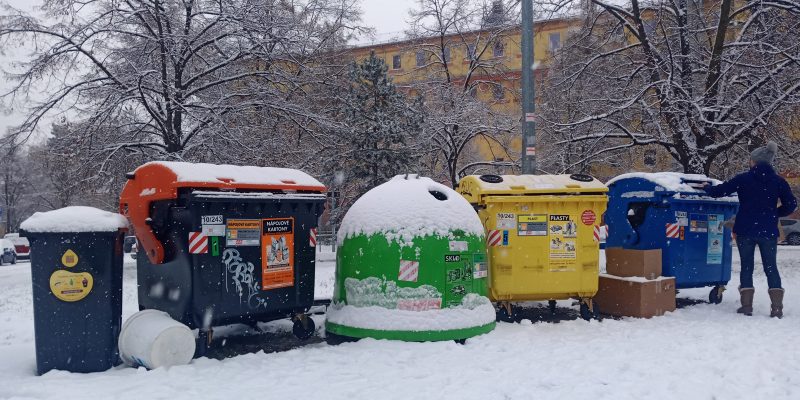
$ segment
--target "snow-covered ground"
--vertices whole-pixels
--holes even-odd
[[[800,398],[800,357],[795,340],[800,326],[800,248],[780,247],[779,262],[787,294],[784,320],[768,319],[769,303],[763,271],[756,272],[755,316],[737,316],[736,273],[722,305],[696,304],[650,320],[625,319],[594,322],[567,319],[558,323],[500,323],[492,333],[469,340],[464,346],[452,342],[412,343],[366,340],[332,347],[319,342],[285,352],[248,354],[222,360],[204,358],[193,361],[190,365],[150,371],[120,367],[103,373],[77,374],[55,371],[38,378],[34,374],[35,365],[29,264],[0,267],[0,398],[29,399],[55,398],[114,399],[226,399],[249,398],[284,399],[494,399],[795,399]],[[124,317],[136,311],[135,272],[129,261],[125,271]],[[332,290],[333,263],[330,256],[318,263],[318,299]],[[706,298],[708,289],[682,291],[680,297]]]

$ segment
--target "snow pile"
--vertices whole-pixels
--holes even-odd
[[[268,167],[221,165],[199,163],[157,161],[143,164],[139,169],[152,164],[161,165],[173,171],[177,177],[177,182],[196,183],[215,183],[219,184],[228,183],[260,185],[288,185],[324,187],[319,181],[302,171],[293,169]]]
[[[474,209],[462,196],[450,188],[435,182],[429,178],[412,175],[398,175],[389,181],[370,190],[355,202],[343,219],[338,236],[339,246],[346,238],[358,235],[384,234],[389,241],[397,240],[403,245],[410,246],[415,237],[431,236],[450,237],[450,231],[461,230],[467,234],[484,236],[484,229]]]
[[[704,194],[697,194],[689,195],[677,193],[673,197],[678,199],[691,200],[707,200],[709,199],[708,195]],[[736,195],[732,196],[726,196],[715,198],[712,200],[719,201],[737,203],[739,202],[739,198]]]
[[[658,173],[629,173],[620,175],[607,182],[607,185],[610,186],[616,182],[624,179],[641,178],[652,182],[661,187],[666,191],[693,193],[705,193],[686,181],[699,182],[708,182],[715,185],[722,182],[700,174],[687,174],[672,172],[660,172]]]
[[[128,225],[127,219],[123,216],[119,214],[101,210],[93,207],[77,206],[72,206],[46,212],[37,212],[20,225],[21,230],[29,232],[114,232],[120,229],[127,229]]]
[[[635,191],[631,192],[627,192],[622,194],[622,198],[651,198],[655,197],[655,193],[651,191]]]
[[[660,276],[653,279],[648,279],[644,277],[637,276],[629,277],[623,277],[605,273],[600,273],[599,276],[602,277],[631,282],[644,283],[651,282],[655,282],[653,281],[659,282],[665,280],[674,279],[674,277],[670,277]]]
[[[459,306],[441,309],[433,309],[421,311],[390,309],[378,306],[361,307],[333,303],[328,309],[326,318],[328,322],[345,326],[366,329],[396,331],[441,331],[472,328],[489,324],[495,321],[495,310],[488,298],[472,293],[466,295]]]
[[[258,325],[265,332],[283,332],[276,336],[265,336],[278,352],[265,351],[223,359],[197,358],[188,365],[152,370],[119,367],[102,373],[83,374],[54,371],[36,377],[30,263],[0,267],[0,399],[64,399],[67,393],[89,399],[150,400],[195,400],[199,397],[212,399],[247,398],[265,393],[274,399],[296,398],[300,387],[307,397],[330,400],[444,398],[464,400],[515,399],[567,399],[615,400],[624,399],[743,399],[795,400],[800,398],[800,356],[795,352],[800,300],[800,246],[778,246],[778,263],[786,291],[784,320],[769,318],[770,300],[760,259],[756,256],[754,316],[747,317],[737,314],[739,257],[734,255],[734,273],[721,305],[692,300],[668,315],[650,319],[606,319],[601,323],[559,317],[559,323],[535,322],[499,323],[492,332],[469,339],[464,345],[448,341],[424,343],[368,339],[336,346],[321,345],[316,338],[302,348],[290,333],[292,322],[278,321]],[[136,264],[127,254],[123,282],[123,320],[138,311]],[[681,290],[680,298],[707,299],[709,288]],[[572,307],[572,300],[558,301],[559,314]],[[82,324],[76,320],[75,335],[81,335]],[[218,329],[214,337],[224,337],[223,327]],[[546,303],[540,303],[541,312],[546,313]],[[333,265],[326,265],[325,271],[332,271]]]

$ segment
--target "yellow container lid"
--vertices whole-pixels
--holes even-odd
[[[459,183],[457,190],[472,203],[477,203],[481,197],[492,195],[537,195],[560,194],[604,194],[608,192],[607,186],[600,181],[588,175],[574,174],[564,174],[562,175],[470,175],[463,178]]]

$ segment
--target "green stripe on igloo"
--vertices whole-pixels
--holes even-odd
[[[369,338],[389,340],[398,340],[414,342],[435,341],[459,340],[468,338],[491,332],[495,327],[495,322],[479,326],[460,329],[437,331],[408,331],[368,329],[352,327],[326,322],[326,331],[337,335],[355,338]]]

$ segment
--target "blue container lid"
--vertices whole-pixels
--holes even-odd
[[[720,184],[721,181],[699,174],[688,174],[672,172],[646,173],[637,172],[620,175],[612,179],[607,183],[613,195],[631,198],[657,198],[672,197],[677,200],[695,200],[729,202],[738,203],[738,197],[710,198],[703,189],[704,184],[715,185]]]

